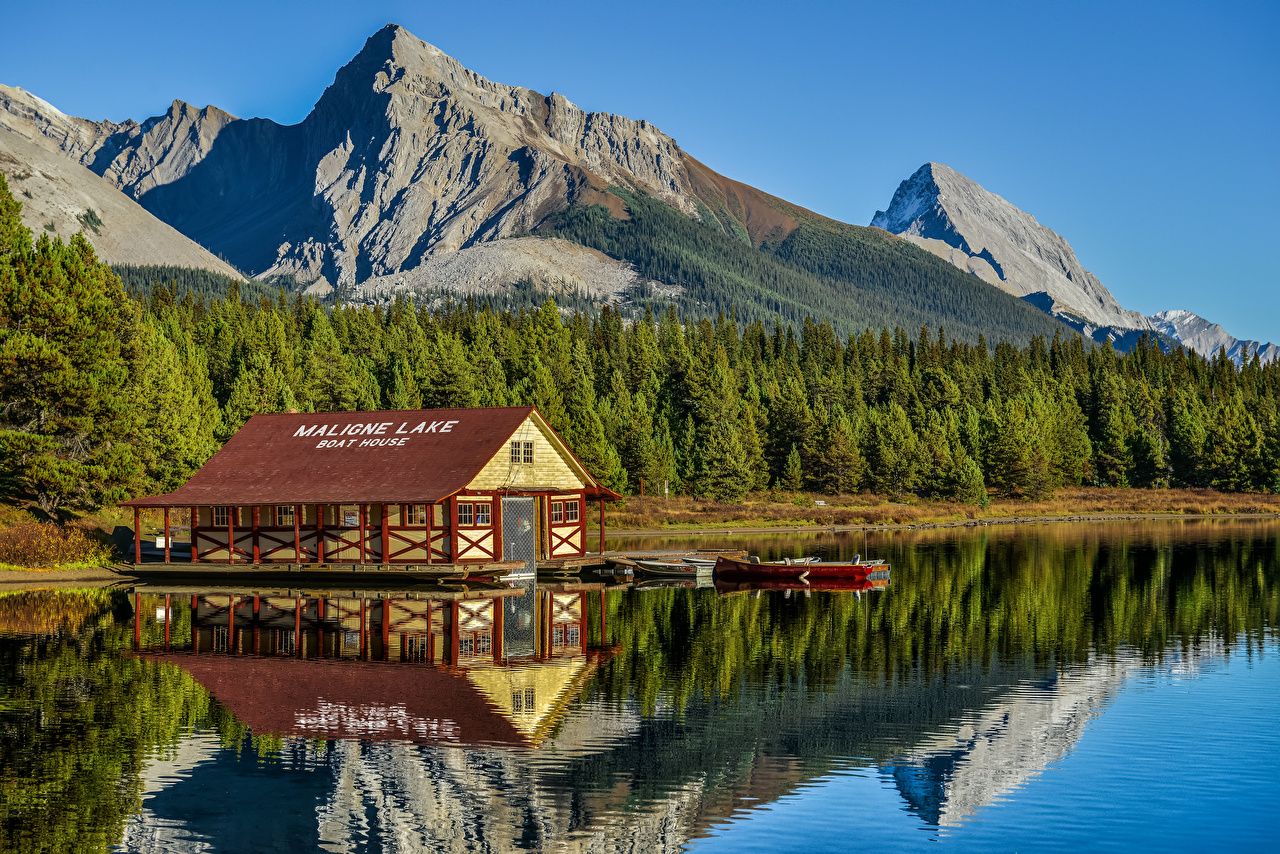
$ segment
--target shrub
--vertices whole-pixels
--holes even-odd
[[[111,556],[110,551],[105,545],[94,538],[83,528],[72,526],[63,527],[49,522],[32,522],[21,523],[0,530],[0,563],[29,567],[49,567],[76,563],[103,564],[110,562]]]

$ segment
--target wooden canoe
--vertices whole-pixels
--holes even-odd
[[[889,565],[882,561],[859,561],[855,563],[822,562],[802,563],[760,563],[724,557],[720,557],[715,568],[715,577],[727,581],[786,580],[798,580],[807,579],[812,583],[822,579],[865,579],[873,573],[887,573]]]

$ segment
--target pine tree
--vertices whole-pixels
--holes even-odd
[[[796,446],[792,445],[786,459],[783,471],[778,480],[778,484],[781,489],[792,491],[798,491],[803,487],[804,477],[800,454]]]
[[[35,245],[19,218],[20,209],[0,176],[0,494],[7,503],[38,508],[44,515],[61,520],[123,498],[142,475],[135,444],[138,422],[133,391],[142,356],[138,305],[128,298],[118,277],[97,259],[89,242],[77,233],[66,245],[43,234]]]
[[[253,414],[296,411],[298,401],[279,367],[270,361],[264,352],[251,352],[233,384],[223,416],[222,440],[230,438]]]
[[[918,471],[917,438],[904,409],[896,402],[885,407],[870,409],[865,452],[868,469],[868,483],[873,491],[896,496],[910,492],[914,488]]]
[[[140,339],[144,354],[137,379],[141,423],[135,444],[151,490],[163,492],[176,488],[217,450],[217,437],[220,415],[202,358],[187,339],[182,348],[169,339],[153,315],[143,319]]]
[[[832,494],[850,494],[856,492],[862,484],[867,467],[859,446],[858,437],[850,418],[841,405],[837,403],[833,408],[824,433],[821,475],[821,489]]]

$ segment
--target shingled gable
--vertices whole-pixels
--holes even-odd
[[[188,482],[174,492],[124,502],[126,506],[143,507],[273,504],[437,502],[464,490],[482,468],[499,453],[526,419],[532,418],[581,479],[588,495],[612,497],[616,494],[598,483],[534,407],[413,410],[343,413],[269,414],[253,416]]]

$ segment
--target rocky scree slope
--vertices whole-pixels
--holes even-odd
[[[68,117],[37,99],[0,105],[0,120],[20,126],[110,182],[161,219],[255,276],[289,275],[311,291],[349,300],[381,299],[390,289],[436,289],[435,272],[450,281],[493,283],[496,274],[462,271],[473,260],[492,272],[500,257],[512,258],[511,279],[554,281],[559,267],[582,269],[581,261],[511,243],[501,251],[466,254],[449,266],[435,262],[454,252],[536,233],[564,237],[597,249],[616,262],[601,288],[613,296],[631,286],[661,297],[685,293],[687,307],[707,313],[741,309],[745,316],[792,320],[811,315],[830,318],[845,329],[928,323],[965,338],[1022,339],[1059,328],[1035,311],[904,242],[872,229],[835,222],[718,174],[689,156],[671,138],[646,121],[583,110],[564,98],[487,80],[396,25],[375,32],[299,124],[287,126],[175,101],[164,115],[140,122],[98,122]],[[584,209],[606,212],[607,224],[558,231],[549,224]],[[617,285],[630,276],[639,285]]]
[[[0,174],[4,175],[15,198],[22,203],[22,220],[35,234],[52,233],[64,239],[81,230],[104,261],[113,264],[148,265],[169,264],[212,271],[235,278],[241,278],[234,268],[150,213],[108,181],[65,156],[57,144],[43,135],[28,135],[20,124],[17,128],[6,122],[5,104],[40,104],[41,110],[54,115],[52,108],[22,90],[0,86]],[[63,116],[69,130],[75,127],[73,120]]]

